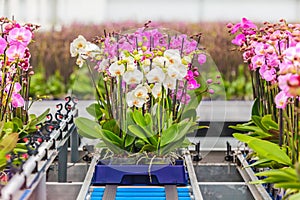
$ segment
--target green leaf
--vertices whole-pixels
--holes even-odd
[[[248,144],[250,148],[251,148],[258,154],[260,158],[268,158],[277,162],[283,164],[287,165],[292,166],[292,162],[288,155],[281,149],[280,148],[278,145],[271,142],[252,137],[244,134],[238,134],[236,133],[232,135],[237,139]]]
[[[96,148],[108,148],[106,144],[104,144],[106,143],[102,141],[95,145]]]
[[[291,196],[289,196],[289,200],[299,200],[300,198],[300,193],[298,190],[298,193]],[[298,184],[299,184],[299,183],[298,182]]]
[[[136,137],[132,136],[133,135],[126,134],[125,139],[125,147],[128,147],[133,144],[134,141]]]
[[[178,131],[178,124],[174,124],[167,129],[162,132],[161,137],[160,145],[163,146],[167,145],[166,144],[170,143],[176,138]]]
[[[252,110],[251,115],[254,116],[261,116],[259,106],[260,101],[259,103],[259,98],[256,98],[254,101],[252,108]]]
[[[195,120],[197,115],[196,110],[195,109],[192,109],[184,111],[181,117],[181,120],[187,119],[191,119]]]
[[[123,139],[121,138],[115,133],[105,129],[98,129],[98,130],[102,131],[103,135],[104,136],[108,139],[114,142],[114,143],[118,144],[119,147],[122,147],[123,143]]]
[[[101,129],[100,125],[95,128],[96,132],[100,135],[100,137],[105,144],[107,148],[114,152],[114,153],[118,154],[122,152],[123,146],[122,147],[123,142],[120,138],[113,133],[110,133],[109,131]]]
[[[23,123],[21,119],[16,117],[12,119],[12,123],[13,121],[14,125],[15,123],[19,130],[20,129],[23,127]]]
[[[10,134],[14,132],[17,132],[15,125],[12,121],[9,121],[5,123],[3,129],[3,130],[6,134]]]
[[[262,117],[254,115],[251,117],[251,118],[253,122],[254,122],[256,126],[260,128],[262,131],[267,132],[268,131],[267,127],[264,126],[261,121],[262,119]]]
[[[0,157],[0,170],[2,170],[6,167],[7,163],[7,161],[5,157],[3,156],[4,157]]]
[[[136,125],[132,125],[128,126],[128,128],[133,135],[138,138],[141,139],[147,143],[151,143],[148,140],[144,131],[140,126]]]
[[[41,115],[37,116],[33,114],[30,114],[29,117],[29,127],[34,126],[35,126],[40,123],[44,121],[45,119],[46,121],[46,116],[49,114],[50,110],[49,108],[45,110]]]
[[[183,142],[182,141],[182,146],[180,147],[185,148],[191,145],[191,143],[188,138],[185,138]]]
[[[144,116],[146,124],[147,124],[147,126],[152,128],[153,127],[153,123],[152,118],[150,113],[146,113]]]
[[[13,133],[9,134],[4,137],[3,138],[0,142],[0,158],[5,156],[8,153],[13,150],[16,145],[18,140],[18,135],[19,137],[18,133]]]
[[[101,107],[98,103],[94,103],[90,105],[86,108],[86,110],[87,112],[96,119],[98,120],[102,118],[103,114],[102,110],[101,112]]]
[[[161,147],[162,147],[170,143],[177,142],[179,139],[181,142],[182,138],[183,138],[188,134],[193,123],[194,122],[183,121],[177,124],[174,124],[164,131],[162,132],[161,141]],[[197,127],[196,125],[195,127]]]
[[[267,115],[263,116],[263,117],[261,121],[263,125],[264,123],[265,128],[266,126],[268,130],[272,129],[279,130],[279,125],[273,120],[271,115]]]
[[[101,138],[101,136],[96,130],[97,126],[100,130],[101,128],[101,126],[96,122],[87,118],[81,117],[77,117],[74,122],[78,130],[78,133],[82,136],[91,139],[96,139]]]
[[[173,151],[178,148],[183,147],[183,144],[187,143],[186,142],[186,138],[180,138],[182,139],[169,143],[166,145],[160,148],[161,151],[160,152],[161,155],[165,155]]]
[[[277,188],[291,189],[295,189],[300,190],[300,183],[299,181],[297,182],[289,182],[277,183],[274,185],[276,189]]]
[[[105,129],[110,131],[118,135],[119,135],[120,131],[119,125],[117,123],[115,119],[112,119],[105,121],[102,126],[102,129]]]
[[[145,146],[145,141],[141,139],[137,139],[135,142],[135,144],[136,148],[141,149]]]
[[[142,116],[142,112],[138,110],[134,110],[133,114],[133,118],[136,124],[137,124],[142,127],[148,126],[147,125],[147,123],[143,115]]]
[[[144,145],[140,151],[141,153],[144,152],[155,152],[157,150],[156,146],[155,146],[151,144],[148,144]]]
[[[271,161],[273,161],[267,158],[262,158],[264,159],[260,159],[248,166],[249,167],[260,166],[258,165],[269,163],[271,164]]]
[[[235,126],[230,126],[228,127],[239,131],[248,132],[254,133],[257,137],[264,138],[272,136],[273,135],[269,135],[271,134],[265,132],[260,128],[256,126],[247,125],[241,124],[243,125],[239,124]]]
[[[133,111],[129,109],[128,109],[126,113],[126,117],[127,127],[131,125],[134,125],[135,123],[133,117]]]
[[[272,179],[273,182],[272,183],[288,182],[291,181],[297,181],[297,179],[296,175],[295,170],[290,168],[286,168],[287,169],[290,171],[284,170],[285,168],[281,168],[283,169],[277,169],[265,171],[257,173],[256,172],[256,176],[267,176],[267,179],[264,180]]]

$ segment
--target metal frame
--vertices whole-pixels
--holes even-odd
[[[65,156],[67,152],[67,142],[71,134],[75,130],[75,125],[72,120],[76,116],[79,110],[75,109],[69,113],[68,117],[60,122],[60,128],[51,132],[49,141],[44,141],[38,149],[37,155],[30,156],[28,160],[24,164],[22,168],[22,172],[15,174],[5,187],[1,191],[1,197],[3,200],[20,199],[25,200],[30,198],[35,193],[39,195],[38,198],[42,200],[46,199],[46,181],[45,174],[48,169],[54,160],[57,155],[61,158],[59,162],[59,175],[63,177],[62,182],[66,181],[67,157]],[[74,155],[78,154],[78,148],[73,145],[71,147],[71,151]],[[74,134],[72,134],[73,138],[77,136]]]

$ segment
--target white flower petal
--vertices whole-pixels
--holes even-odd
[[[151,91],[154,98],[156,99],[162,97],[162,85],[160,83],[156,83],[152,89],[152,91]]]
[[[187,74],[187,69],[184,65],[180,64],[181,65],[170,65],[167,70],[168,74],[169,77],[174,78],[180,80],[182,80]]]
[[[124,74],[125,70],[125,66],[122,64],[120,65],[116,62],[115,62],[111,64],[109,68],[109,71],[112,77],[118,76],[122,76]]]
[[[125,72],[123,76],[123,80],[128,84],[138,84],[142,81],[143,77],[143,73],[140,71],[136,69],[133,71],[129,71]]]
[[[147,73],[146,77],[149,83],[162,83],[165,78],[165,74],[161,68],[157,67],[156,67],[153,69],[148,73]]]
[[[174,78],[170,78],[172,77],[167,76],[164,81],[163,83],[164,87],[169,89],[174,90],[176,87],[176,79]]]

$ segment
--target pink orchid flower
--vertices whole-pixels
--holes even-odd
[[[259,72],[262,78],[266,80],[267,81],[272,81],[276,79],[276,70],[274,68],[270,68],[270,70],[267,65],[263,65],[259,70]]]
[[[291,75],[290,79],[288,80],[287,84],[289,88],[289,93],[290,95],[295,97],[300,95],[300,75],[294,74],[295,75]]]
[[[275,103],[277,108],[285,109],[285,106],[286,108],[288,98],[289,98],[284,91],[282,91],[278,93],[275,97]]]
[[[12,95],[12,99],[11,103],[14,108],[20,107],[24,106],[24,101],[23,97],[19,94],[17,93],[13,93]]]
[[[261,55],[254,55],[256,56],[252,57],[251,62],[253,65],[253,69],[256,69],[262,67],[264,64],[265,66],[265,57]]]
[[[11,30],[9,32],[7,39],[10,45],[17,45],[17,46],[21,45],[25,47],[29,44],[32,38],[32,34],[31,31],[30,31],[24,27],[20,27],[22,28],[14,28]]]
[[[0,54],[3,54],[7,46],[7,43],[5,39],[1,37],[0,38]]]
[[[25,52],[26,47],[25,49],[25,47],[21,45],[17,46],[18,45],[13,45],[11,46],[7,49],[6,54],[8,58],[9,61],[13,61],[17,59],[21,59],[24,58]]]
[[[206,61],[206,55],[202,54],[199,54],[198,57],[198,61],[200,65],[204,64]]]

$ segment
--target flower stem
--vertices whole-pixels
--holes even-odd
[[[161,123],[160,108],[160,100],[158,101],[157,112],[157,118],[158,122],[157,120],[158,132],[158,145],[157,143],[158,147],[158,155],[160,155],[160,149],[161,133]]]
[[[176,80],[176,85],[175,90],[173,94],[173,107],[172,105],[173,111],[173,120],[175,120],[177,116],[176,109],[177,94],[178,90],[178,80]]]

